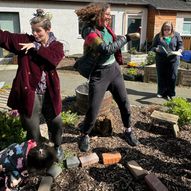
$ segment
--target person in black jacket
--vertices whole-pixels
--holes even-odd
[[[109,27],[111,19],[111,12],[110,5],[106,4],[102,4],[94,3],[96,4],[91,4],[81,9],[76,11],[76,13],[80,21],[84,23],[84,26],[82,30],[82,36],[85,40],[84,45],[84,54],[88,53],[92,58],[95,58],[96,65],[94,69],[91,73],[89,79],[89,108],[87,112],[83,123],[80,127],[82,135],[80,140],[79,147],[81,151],[88,151],[90,147],[89,135],[94,126],[104,94],[108,89],[112,94],[114,99],[119,107],[124,127],[124,135],[127,142],[129,144],[132,146],[138,145],[138,141],[133,134],[131,129],[130,118],[131,112],[126,90],[124,83],[119,64],[122,64],[122,57],[120,49],[130,40],[136,40],[140,37],[139,33],[134,33],[123,36],[117,37]]]
[[[173,26],[171,22],[164,22],[164,24],[162,25],[160,33],[157,34],[154,38],[152,45],[152,49],[150,49],[157,53],[156,54],[156,60],[157,78],[158,78],[157,82],[158,84],[157,97],[164,97],[170,99],[175,96],[175,91],[176,81],[179,63],[180,63],[180,59],[179,54],[180,56],[183,49],[183,44],[182,39],[179,33],[174,31]]]

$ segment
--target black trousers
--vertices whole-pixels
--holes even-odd
[[[178,70],[179,60],[172,61],[168,60],[164,60],[162,61],[156,62],[157,75],[157,79],[158,87],[157,94],[159,94],[165,96],[175,96],[176,92],[175,91],[177,75]]]
[[[63,123],[61,118],[61,114],[60,114],[57,116],[55,116],[55,113],[51,102],[50,97],[48,93],[44,93],[46,94],[44,95],[35,94],[35,98],[32,115],[30,118],[28,117],[24,114],[20,114],[21,122],[23,127],[27,132],[27,139],[33,139],[38,142],[41,140],[40,126],[40,117],[42,113],[46,121],[48,127],[49,135],[51,138],[52,142],[53,142],[55,147],[61,145],[62,139],[62,131]]]
[[[96,120],[102,100],[106,91],[109,90],[111,93],[119,108],[124,127],[128,128],[129,126],[130,128],[130,107],[124,82],[123,77],[120,70],[120,67],[116,61],[114,64],[97,68],[91,75],[89,85],[89,108],[86,114],[83,125],[79,128],[81,128],[81,132],[85,134],[89,134],[93,128],[95,124]]]

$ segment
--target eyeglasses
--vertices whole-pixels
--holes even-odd
[[[172,29],[168,28],[164,28],[164,31],[170,31]]]

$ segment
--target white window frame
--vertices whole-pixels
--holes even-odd
[[[182,33],[182,35],[187,36],[191,36],[191,18],[186,18],[186,16],[183,20]],[[188,33],[184,32],[184,26],[185,24],[189,24],[190,26],[190,33]],[[187,22],[186,19],[189,19]]]

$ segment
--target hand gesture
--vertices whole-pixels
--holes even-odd
[[[34,48],[35,48],[35,45],[32,43],[20,43],[18,44],[22,46],[21,50],[25,50],[25,54],[27,54],[29,49]]]
[[[129,38],[133,41],[139,40],[140,38],[140,33],[136,33],[138,32],[134,33],[131,33],[127,34]]]

